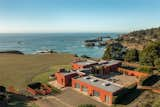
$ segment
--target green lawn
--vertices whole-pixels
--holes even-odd
[[[70,54],[58,53],[53,53],[55,54],[36,55],[25,55],[7,54],[0,54],[0,85],[3,85],[7,87],[9,86],[13,86],[17,89],[25,89],[27,85],[27,84],[32,82],[32,79],[35,80],[40,80],[43,81],[46,80],[47,76],[51,74],[56,71],[56,68],[60,67],[62,65],[70,65],[71,62],[74,58],[74,56]],[[51,67],[55,67],[55,69],[51,69],[53,68]],[[36,79],[33,79],[35,77],[36,75]],[[42,80],[41,79],[41,75],[42,76]],[[39,77],[40,79],[38,79]]]
[[[48,83],[49,79],[50,81],[49,76],[51,75],[58,71],[60,68],[70,69],[70,65],[57,65],[50,67],[48,71],[41,73],[40,74],[35,76],[32,80],[32,82],[37,82]]]

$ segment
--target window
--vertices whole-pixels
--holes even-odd
[[[93,96],[99,97],[100,95],[100,93],[94,90],[93,92]]]
[[[83,86],[82,89],[83,92],[87,92],[88,91],[87,87]]]
[[[75,89],[76,88],[80,89],[80,84],[76,83],[75,85]]]

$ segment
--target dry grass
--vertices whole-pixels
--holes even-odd
[[[25,88],[26,85],[30,82],[31,82],[32,78],[37,75],[45,72],[49,70],[50,67],[56,65],[65,65],[70,64],[70,63],[73,59],[74,58],[73,55],[61,53],[54,53],[54,54],[36,55],[25,55],[7,54],[0,54],[0,85],[9,86],[14,86],[18,88]]]
[[[48,71],[41,73],[37,75],[33,78],[32,77],[32,82],[37,82],[48,83],[50,81],[49,76],[53,74],[59,70],[61,68],[69,69],[72,67],[69,65],[55,65],[51,67],[50,68]]]

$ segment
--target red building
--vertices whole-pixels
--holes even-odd
[[[96,61],[90,60],[84,60],[82,61],[78,61],[72,62],[72,68],[73,70],[77,70],[87,68],[92,66],[98,64]]]
[[[111,61],[102,61],[98,62],[98,64],[93,67],[96,67],[95,71],[98,75],[99,74],[105,75],[110,73],[111,72],[117,71],[118,67],[120,67],[122,63],[120,62],[122,61],[113,60],[109,60]]]
[[[66,86],[71,86],[71,79],[79,74],[75,73],[77,72],[71,71],[67,71],[64,69],[60,69],[59,72],[56,72],[55,75],[57,82],[61,85],[65,87]]]
[[[108,81],[104,81],[94,77],[88,76],[84,76],[86,77],[72,78],[72,88],[73,88],[90,96],[91,96],[96,99],[109,105],[111,105],[114,101],[114,97],[117,93],[119,91],[123,89],[123,87],[117,84],[117,85]]]
[[[66,86],[71,86],[75,89],[92,97],[96,99],[109,105],[113,104],[115,101],[115,100],[121,91],[125,91],[122,89],[128,89],[128,87],[133,87],[137,85],[137,78],[139,75],[143,75],[147,76],[145,74],[139,73],[132,71],[127,71],[120,68],[122,63],[121,62],[121,61],[112,60],[108,61],[100,61],[98,62],[90,60],[85,60],[87,61],[77,61],[72,63],[72,70],[74,71],[67,71],[63,69],[62,69],[58,72],[55,74],[58,83],[65,87]],[[98,77],[92,76],[89,75],[94,73],[96,73],[96,76]],[[124,73],[126,74],[128,75],[124,75]]]
[[[74,70],[78,70],[92,67],[96,69],[93,70],[97,73],[102,74],[108,74],[109,72],[116,71],[118,67],[120,67],[122,63],[120,62],[122,61],[112,60],[107,61],[107,60],[97,62],[92,60],[87,60],[85,61],[77,61],[72,63],[72,69]]]

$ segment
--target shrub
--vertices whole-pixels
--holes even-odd
[[[152,73],[152,71],[153,73],[152,68],[143,66],[141,66],[136,69],[136,70],[141,72]]]
[[[152,107],[160,107],[160,100],[158,99],[153,103]]]

